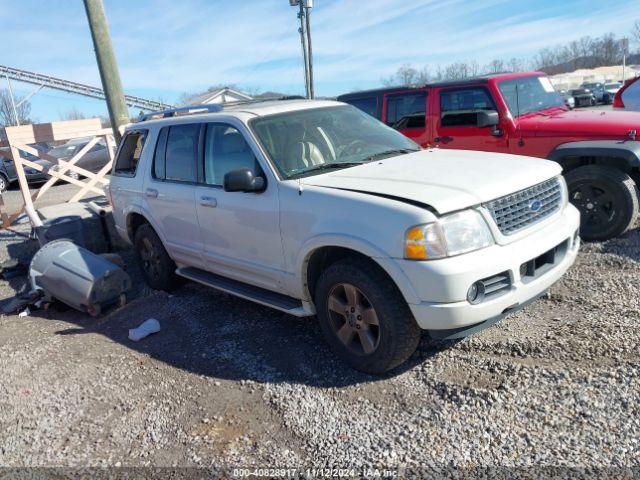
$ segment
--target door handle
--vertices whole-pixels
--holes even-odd
[[[435,143],[448,143],[454,140],[454,138],[450,136],[446,136],[442,137],[435,137],[434,140]]]
[[[158,190],[154,189],[147,189],[145,192],[145,196],[149,198],[158,198],[159,195]]]
[[[216,198],[203,196],[204,197],[200,197],[200,205],[206,207],[214,208],[217,207],[217,202]]]

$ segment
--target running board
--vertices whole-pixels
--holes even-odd
[[[184,267],[176,269],[176,274],[188,279],[230,294],[300,317],[312,315],[308,310],[304,308],[303,303],[299,300],[282,294],[248,284],[193,267]]]

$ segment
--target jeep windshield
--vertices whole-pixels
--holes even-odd
[[[523,115],[552,108],[561,108],[567,110],[564,101],[558,92],[555,90],[547,76],[531,76],[505,80],[498,83],[498,87],[513,118]]]
[[[421,150],[419,146],[408,138],[354,107],[346,106],[327,107],[299,110],[257,118],[250,121],[250,127],[283,178],[292,179],[315,175],[336,169],[347,168],[371,161]]]

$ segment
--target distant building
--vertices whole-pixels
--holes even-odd
[[[609,83],[622,81],[622,74],[623,68],[620,64],[619,66],[611,66],[599,67],[591,69],[580,69],[573,72],[553,75],[549,78],[557,90],[569,90],[578,88],[584,83]],[[625,69],[625,80],[640,75],[640,65],[627,65]]]
[[[194,97],[189,100],[187,104],[190,105],[215,104],[220,104],[241,101],[252,100],[252,97],[236,90],[226,87],[225,88],[215,89]]]

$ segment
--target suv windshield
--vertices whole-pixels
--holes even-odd
[[[289,179],[318,174],[330,169],[345,168],[378,159],[420,150],[419,146],[405,136],[352,106],[337,106],[295,111],[257,118],[250,122],[251,127],[273,163],[283,177]]]
[[[531,76],[533,77],[524,77],[502,81],[498,83],[498,87],[506,103],[509,110],[514,118],[520,115],[556,107],[566,109],[563,99],[556,91],[547,77]]]

